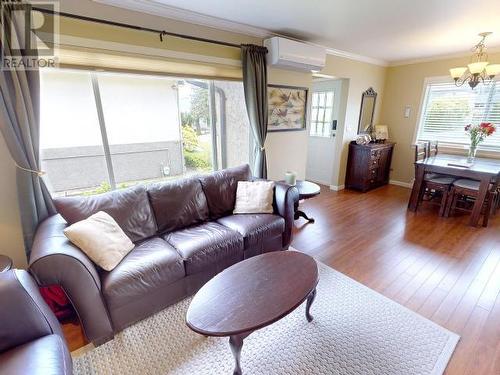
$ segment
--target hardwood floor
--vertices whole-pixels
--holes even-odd
[[[464,214],[446,219],[437,216],[438,207],[425,205],[415,214],[406,210],[410,190],[395,186],[387,186],[365,194],[349,191],[334,192],[323,186],[319,197],[301,203],[301,209],[317,220],[314,224],[306,224],[303,220],[297,221],[293,245],[297,249],[313,256],[328,265],[452,331],[460,334],[461,338],[445,374],[500,374],[500,213],[493,217],[488,228],[474,228],[467,226],[469,216]]]
[[[314,224],[307,224],[303,219],[297,220],[292,246],[315,257],[324,263],[460,335],[461,339],[447,369],[445,374],[500,374],[500,213],[493,217],[488,228],[474,228],[467,226],[469,216],[464,214],[446,219],[437,216],[437,207],[424,205],[416,214],[406,211],[410,190],[395,186],[387,186],[364,194],[351,191],[334,192],[323,186],[320,196],[301,203],[301,209],[317,220]],[[84,345],[80,327],[74,324],[64,324],[64,330],[72,350]]]

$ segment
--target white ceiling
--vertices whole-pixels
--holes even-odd
[[[270,32],[292,37],[331,48],[389,62],[416,59],[467,52],[478,40],[477,33],[484,31],[494,32],[487,40],[487,47],[500,47],[500,0],[221,0],[217,1],[195,0],[93,0],[103,3],[112,4],[185,20],[198,22],[207,25],[250,33],[256,35]]]

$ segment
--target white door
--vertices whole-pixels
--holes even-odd
[[[340,100],[342,89],[342,79],[317,82],[313,83],[311,109],[309,113],[310,117],[310,124],[308,142],[308,153],[306,171],[306,179],[330,186],[332,183],[332,177],[334,166],[335,132],[338,125],[340,110]]]

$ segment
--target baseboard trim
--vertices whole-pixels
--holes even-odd
[[[339,191],[345,189],[345,185],[340,185],[338,186],[334,185],[330,185],[330,189],[334,191]]]
[[[395,180],[391,180],[388,182],[392,185],[394,185],[404,187],[410,189],[413,187],[413,181],[409,183],[408,182],[404,182]]]
[[[317,179],[313,179],[307,178],[307,177],[306,175],[306,180],[309,181],[313,182],[317,184],[328,186],[330,185],[329,182],[324,181]]]

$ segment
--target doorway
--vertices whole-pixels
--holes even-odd
[[[332,185],[335,159],[335,146],[337,129],[342,129],[345,116],[346,101],[348,80],[340,79],[324,79],[313,82],[312,89],[310,117],[310,124],[308,136],[308,152],[306,170],[306,179],[329,186]]]

